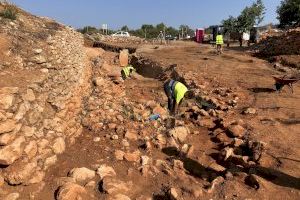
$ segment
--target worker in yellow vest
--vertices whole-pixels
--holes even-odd
[[[222,45],[224,44],[223,35],[219,33],[218,34],[216,37],[216,42],[218,55],[219,54],[223,53],[222,52]]]
[[[188,90],[186,86],[182,83],[172,79],[165,82],[164,87],[165,92],[168,98],[168,108],[172,114],[176,114],[178,110],[178,109],[182,102],[185,96],[187,96],[191,94]]]
[[[136,72],[136,69],[130,65],[128,65],[122,68],[124,69],[121,70],[121,74],[123,79],[124,80],[131,76],[131,75],[135,70]]]

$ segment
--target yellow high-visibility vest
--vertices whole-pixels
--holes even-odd
[[[220,45],[224,44],[223,37],[223,35],[217,35],[216,40],[216,44],[219,45]]]
[[[182,99],[183,99],[185,94],[188,90],[186,86],[183,84],[179,82],[177,83],[176,84],[174,89],[174,93],[175,99],[177,104],[179,104]]]
[[[131,71],[130,73],[131,70],[135,71],[135,69],[130,65],[127,66],[122,69],[122,70],[124,73],[127,79],[128,76],[129,78]]]

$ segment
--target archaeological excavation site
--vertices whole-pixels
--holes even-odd
[[[84,33],[47,17],[38,17],[14,5],[17,14],[16,20],[1,13],[0,18],[0,199],[5,200],[200,200],[217,200],[222,199],[237,200],[300,199],[300,86],[297,82],[300,78],[300,28],[294,27],[288,30],[278,32],[271,28],[261,36],[261,41],[246,47],[224,45],[219,53],[214,44],[189,40],[147,39],[135,36],[121,37],[99,33]],[[177,101],[179,83],[188,91]],[[0,3],[0,12],[4,13],[9,3]],[[174,113],[170,107],[170,103],[174,104]],[[166,88],[171,90],[171,98]]]

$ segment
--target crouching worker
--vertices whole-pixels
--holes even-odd
[[[191,98],[192,92],[190,91],[188,91],[187,87],[182,83],[172,79],[165,82],[164,87],[165,92],[168,98],[168,108],[172,114],[177,114],[179,106],[180,106],[184,98],[185,97],[189,96],[189,98]]]
[[[125,80],[130,77],[133,72],[137,70],[136,69],[130,65],[126,65],[128,66],[123,67],[122,72],[121,70],[122,79]]]

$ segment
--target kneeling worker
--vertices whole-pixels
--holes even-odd
[[[189,94],[187,87],[182,83],[172,79],[165,82],[164,87],[165,92],[168,98],[168,108],[171,112],[172,114],[176,114],[179,106],[180,106],[185,96],[187,96],[187,94]]]
[[[123,80],[124,80],[131,76],[131,75],[135,70],[136,72],[136,69],[130,65],[128,65],[124,67],[123,68],[121,72],[121,73]]]

